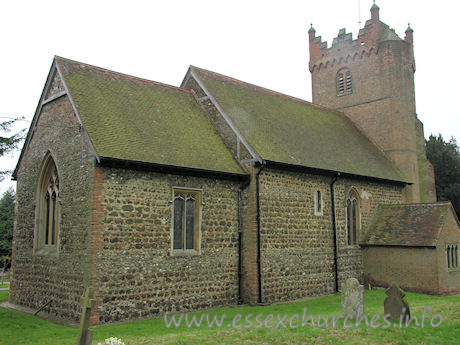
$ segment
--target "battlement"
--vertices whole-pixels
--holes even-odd
[[[423,149],[423,130],[416,117],[414,80],[415,64],[413,49],[413,30],[408,26],[403,39],[394,30],[380,20],[378,6],[374,3],[371,9],[371,17],[359,31],[356,38],[344,29],[340,29],[330,46],[319,37],[312,25],[309,30],[310,62],[309,66],[312,83],[312,102],[333,109],[342,111],[370,137],[385,153],[407,178],[415,183],[404,190],[404,201],[409,202],[417,202],[421,200],[435,200],[434,179]]]
[[[352,33],[347,33],[345,28],[340,29],[338,35],[334,38],[329,48],[327,41],[323,42],[321,36],[316,36],[316,32],[312,25],[308,32],[309,36],[310,60],[309,68],[311,73],[318,68],[320,69],[340,62],[363,57],[378,53],[380,44],[387,41],[395,41],[404,42],[412,45],[413,41],[413,31],[409,26],[405,33],[407,34],[404,39],[400,38],[393,29],[379,20],[379,9],[375,2],[371,9],[371,19],[367,20],[364,27],[359,30],[358,37],[354,40]]]

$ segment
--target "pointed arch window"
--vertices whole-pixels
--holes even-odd
[[[448,244],[446,248],[447,256],[447,268],[450,269],[456,269],[459,267],[458,264],[458,245],[456,244]]]
[[[35,244],[37,249],[45,249],[52,250],[57,248],[59,235],[60,207],[60,180],[56,165],[52,157],[48,155],[42,169],[38,186],[37,201],[37,227],[36,240]]]
[[[337,89],[337,94],[338,96],[347,94],[352,93],[353,88],[352,79],[352,75],[351,71],[347,68],[341,68],[337,73],[336,79]]]
[[[347,245],[357,245],[359,240],[360,220],[360,206],[358,193],[353,189],[348,194],[346,202],[346,213],[347,235]]]
[[[343,94],[345,89],[344,77],[343,73],[339,73],[338,76],[338,94]]]
[[[200,248],[200,236],[201,214],[201,190],[197,189],[193,189],[173,188],[173,210],[172,233],[172,254],[176,255],[183,253],[194,254],[192,253],[199,254]]]

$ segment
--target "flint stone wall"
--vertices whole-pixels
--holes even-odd
[[[239,183],[228,181],[108,168],[97,168],[95,194],[102,210],[98,224],[94,224],[95,233],[93,246],[97,249],[95,271],[97,275],[97,297],[100,304],[97,311],[101,323],[105,322],[158,316],[166,312],[186,312],[199,309],[237,304],[239,291],[238,272],[238,218],[239,214],[238,199]],[[172,193],[172,186],[202,189],[201,255],[171,255]]]
[[[52,316],[74,320],[78,320],[81,308],[79,302],[89,278],[89,245],[94,161],[85,135],[66,95],[45,105],[42,110],[28,147],[25,151],[17,175],[17,187],[12,269],[9,302],[37,310],[48,301],[53,301],[44,311]],[[36,225],[37,189],[41,166],[48,152],[52,154],[59,174],[60,184],[60,195],[59,200],[61,207],[57,252],[52,254],[42,254],[33,246],[37,229]]]
[[[290,172],[272,169],[264,169],[260,176],[261,238],[262,302],[266,303],[299,299],[312,296],[335,293],[334,251],[330,184],[333,178],[298,172]],[[346,218],[346,198],[351,188],[355,188],[360,197],[361,233],[367,227],[379,204],[387,204],[402,203],[402,187],[382,183],[361,181],[341,177],[335,184],[336,217],[338,238],[338,248],[339,288],[346,279],[353,277],[363,282],[363,260],[361,248],[357,245],[351,246],[347,245]],[[314,195],[317,189],[321,191],[323,203],[323,215],[317,216],[314,211]]]

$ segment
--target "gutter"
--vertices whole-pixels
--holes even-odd
[[[265,160],[267,166],[277,169],[282,170],[314,174],[324,176],[335,176],[338,172],[342,176],[347,178],[356,179],[363,181],[368,181],[382,183],[387,183],[400,186],[411,185],[414,183],[410,181],[400,180],[394,180],[386,178],[377,177],[361,175],[333,170],[324,169],[320,168],[316,168],[305,166],[293,164],[277,162],[275,161]]]
[[[266,162],[262,161],[260,168],[256,175],[256,189],[257,211],[257,256],[258,278],[258,302],[262,304],[262,296],[261,263],[261,222],[260,217],[261,219],[260,202],[260,181],[259,176],[266,166]]]
[[[334,186],[340,175],[340,172],[336,172],[336,176],[333,179],[330,184],[331,200],[332,214],[333,232],[334,254],[334,258],[335,280],[335,293],[339,292],[338,279],[338,252],[337,233],[336,214],[335,195],[335,191]]]
[[[205,176],[208,177],[236,181],[240,181],[246,184],[246,185],[250,183],[250,174],[242,174],[226,172],[208,170],[196,168],[190,168],[149,162],[135,161],[101,156],[100,161],[96,164],[99,166],[113,168],[129,169],[132,170],[149,171],[174,174],[179,175],[201,177]]]

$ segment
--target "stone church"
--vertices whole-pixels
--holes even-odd
[[[425,155],[423,128],[415,113],[413,30],[408,27],[404,40],[379,19],[379,8],[374,4],[368,21],[355,39],[342,28],[330,47],[309,28],[310,63],[313,87],[312,103],[190,65],[180,88],[57,57],[55,57],[13,177],[18,182],[9,304],[37,309],[49,302],[46,312],[59,318],[78,319],[80,312],[79,300],[87,286],[94,287],[97,306],[91,313],[92,324],[158,316],[166,312],[184,312],[229,305],[271,303],[336,293],[344,280],[351,277],[383,287],[394,281],[406,289],[436,294],[460,293],[460,271],[458,267],[459,223],[450,203],[436,203],[433,170]]]

